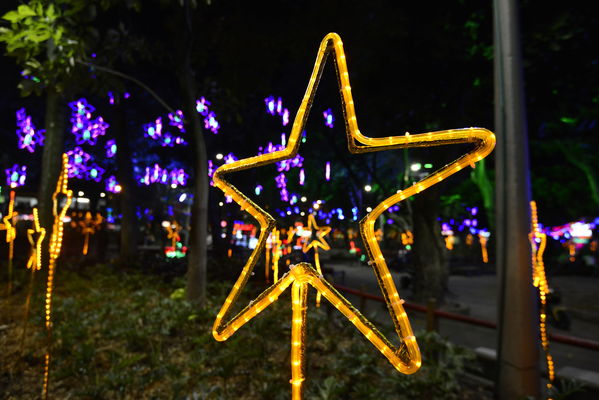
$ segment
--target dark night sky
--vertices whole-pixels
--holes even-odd
[[[263,109],[262,99],[270,94],[281,95],[293,114],[304,92],[320,41],[327,32],[334,31],[343,36],[352,87],[362,130],[373,136],[472,126],[493,127],[493,99],[492,60],[485,57],[484,52],[492,43],[492,5],[467,0],[430,3],[374,1],[307,1],[258,2],[213,0],[211,7],[203,7],[195,26],[197,39],[196,56],[199,84],[220,108],[223,134],[210,139],[210,153],[233,150],[240,155],[254,152],[256,144],[278,139],[279,133],[252,116]],[[523,8],[522,23],[530,134],[533,140],[560,132],[559,127],[551,130],[546,123],[557,115],[567,115],[592,108],[591,97],[597,94],[597,53],[595,48],[598,23],[587,2],[554,6],[526,1]],[[166,33],[178,6],[159,8],[144,2],[144,19],[133,13],[112,14],[101,19],[101,30],[121,20],[147,34],[146,45],[155,51],[156,65],[139,64],[123,66],[125,71],[145,82],[176,107],[178,98],[169,48],[164,48]],[[33,162],[31,156],[16,150],[14,111],[24,105],[40,128],[43,120],[43,99],[33,97],[21,100],[15,88],[19,70],[11,59],[3,57],[0,66],[0,139],[5,149],[0,157],[2,168],[13,162]],[[329,64],[314,106],[314,115],[331,106],[339,118],[339,103],[335,79]],[[141,121],[151,119],[162,110],[151,99],[141,93],[135,106],[135,115]],[[574,140],[586,140],[596,129],[568,134]],[[533,156],[533,169],[544,169],[543,158]],[[5,1],[0,5],[1,14],[19,2]],[[319,123],[313,116],[308,126]]]

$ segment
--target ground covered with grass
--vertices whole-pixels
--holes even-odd
[[[85,268],[64,268],[58,271],[54,305],[54,325],[49,397],[57,399],[290,399],[289,345],[291,314],[288,294],[245,326],[225,343],[216,342],[211,335],[212,322],[232,283],[210,284],[207,304],[202,309],[185,301],[183,279],[96,264]],[[407,399],[411,398],[446,399],[485,399],[490,394],[465,382],[463,372],[475,362],[473,354],[444,340],[434,333],[416,334],[423,353],[423,368],[411,377],[400,374],[337,312],[324,306],[319,309],[311,307],[308,312],[306,387],[305,399]],[[31,316],[22,355],[19,350],[26,285],[22,282],[11,297],[3,297],[0,317],[0,399],[29,399],[40,398],[46,337],[43,327],[43,277],[40,273],[33,300]],[[244,303],[264,288],[257,285],[248,289]]]

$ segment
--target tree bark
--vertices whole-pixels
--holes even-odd
[[[53,205],[52,200],[52,196],[54,192],[62,164],[62,159],[64,136],[64,131],[66,128],[66,108],[63,102],[63,98],[54,88],[50,87],[46,91],[45,136],[42,159],[41,177],[38,198],[38,206],[40,221],[41,225],[47,229],[51,228],[53,222],[52,209]],[[46,253],[47,245],[48,241],[46,239],[44,246],[44,253]]]
[[[447,251],[441,233],[441,228],[438,221],[440,206],[440,194],[438,184],[422,192],[414,197],[412,210],[414,242],[413,247],[413,262],[414,266],[413,287],[413,293],[415,300],[425,302],[432,298],[436,299],[438,304],[442,303],[447,289],[448,275],[448,260]]]
[[[136,187],[133,175],[133,167],[131,146],[126,132],[127,128],[123,109],[121,104],[117,104],[114,109],[114,117],[112,126],[117,148],[116,158],[117,166],[116,178],[122,189],[120,193],[115,195],[120,197],[120,210],[122,214],[120,237],[120,241],[119,260],[122,265],[131,262],[136,255],[137,249],[138,223],[137,225],[135,210],[135,193]]]
[[[200,119],[195,109],[195,82],[192,77],[190,64],[186,63],[183,72],[180,76],[180,83],[184,96],[184,112],[192,135],[191,142],[194,153],[193,161],[194,167],[194,195],[191,207],[191,226],[189,244],[187,279],[187,288],[186,292],[188,300],[202,304],[204,303],[206,294],[207,266],[207,256],[208,196],[209,184],[207,166],[207,153]]]
[[[184,4],[184,21],[186,25],[184,40],[184,46],[180,47],[178,75],[179,84],[183,99],[185,123],[191,135],[190,140],[194,155],[193,159],[194,179],[194,194],[191,209],[191,226],[189,244],[186,295],[188,300],[196,303],[203,304],[206,296],[207,266],[207,255],[208,197],[209,183],[207,159],[207,152],[200,118],[195,107],[195,103],[197,92],[197,86],[191,64],[191,59],[194,41],[190,3],[186,0]]]

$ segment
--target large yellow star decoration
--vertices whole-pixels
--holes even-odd
[[[374,227],[376,219],[391,206],[418,193],[482,159],[492,151],[495,143],[494,133],[482,128],[470,128],[377,138],[365,136],[359,131],[342,42],[338,34],[330,33],[321,42],[314,67],[305,94],[298,110],[285,149],[244,159],[220,166],[213,175],[214,184],[259,222],[261,230],[257,246],[251,254],[217,316],[213,328],[213,335],[217,341],[225,341],[242,326],[277,300],[287,287],[292,286],[291,377],[292,399],[301,399],[304,377],[303,364],[308,285],[312,286],[348,319],[389,361],[398,371],[408,374],[416,372],[421,364],[421,355],[399,295],[374,234]],[[331,52],[334,58],[345,120],[349,152],[362,153],[403,148],[436,146],[452,144],[474,143],[474,149],[411,186],[385,199],[359,222],[360,230],[370,262],[384,297],[400,343],[396,347],[337,291],[310,264],[302,263],[291,266],[289,271],[236,315],[229,319],[232,307],[246,284],[271,232],[275,227],[275,219],[224,178],[227,174],[290,159],[297,155],[305,125],[327,57]]]
[[[314,261],[317,272],[321,276],[323,275],[321,268],[318,249],[320,248],[327,252],[331,248],[324,238],[326,236],[330,233],[332,227],[326,226],[319,227],[316,223],[314,215],[310,214],[308,218],[308,226],[307,230],[312,238],[314,231],[316,234],[316,240],[311,240],[309,239],[304,242],[302,250],[306,254],[311,248],[314,249]],[[316,298],[316,306],[319,307],[321,299],[321,293],[317,291]]]
[[[7,214],[2,218],[3,224],[0,224],[0,230],[6,230],[6,242],[9,246],[8,253],[8,285],[7,290],[9,295],[12,293],[12,277],[13,269],[14,247],[14,241],[16,238],[16,218],[18,213],[14,211],[15,195],[15,190],[10,191]]]
[[[53,286],[56,264],[61,251],[63,239],[64,227],[64,220],[67,212],[72,202],[72,191],[68,189],[68,155],[63,153],[61,170],[57,182],[56,188],[52,196],[54,221],[50,238],[48,274],[45,305],[45,325],[48,336],[48,346],[45,357],[44,378],[42,392],[42,399],[48,399],[50,355],[50,345],[52,325],[51,318],[51,311]]]

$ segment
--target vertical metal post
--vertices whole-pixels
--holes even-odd
[[[539,395],[540,383],[538,337],[538,327],[536,323],[536,304],[533,291],[531,267],[531,252],[528,236],[530,224],[530,185],[527,129],[521,52],[519,40],[518,14],[515,0],[494,0],[495,86],[495,130],[497,137],[496,156],[496,220],[497,266],[499,285],[498,375],[496,383],[496,398],[501,399],[511,399]]]

